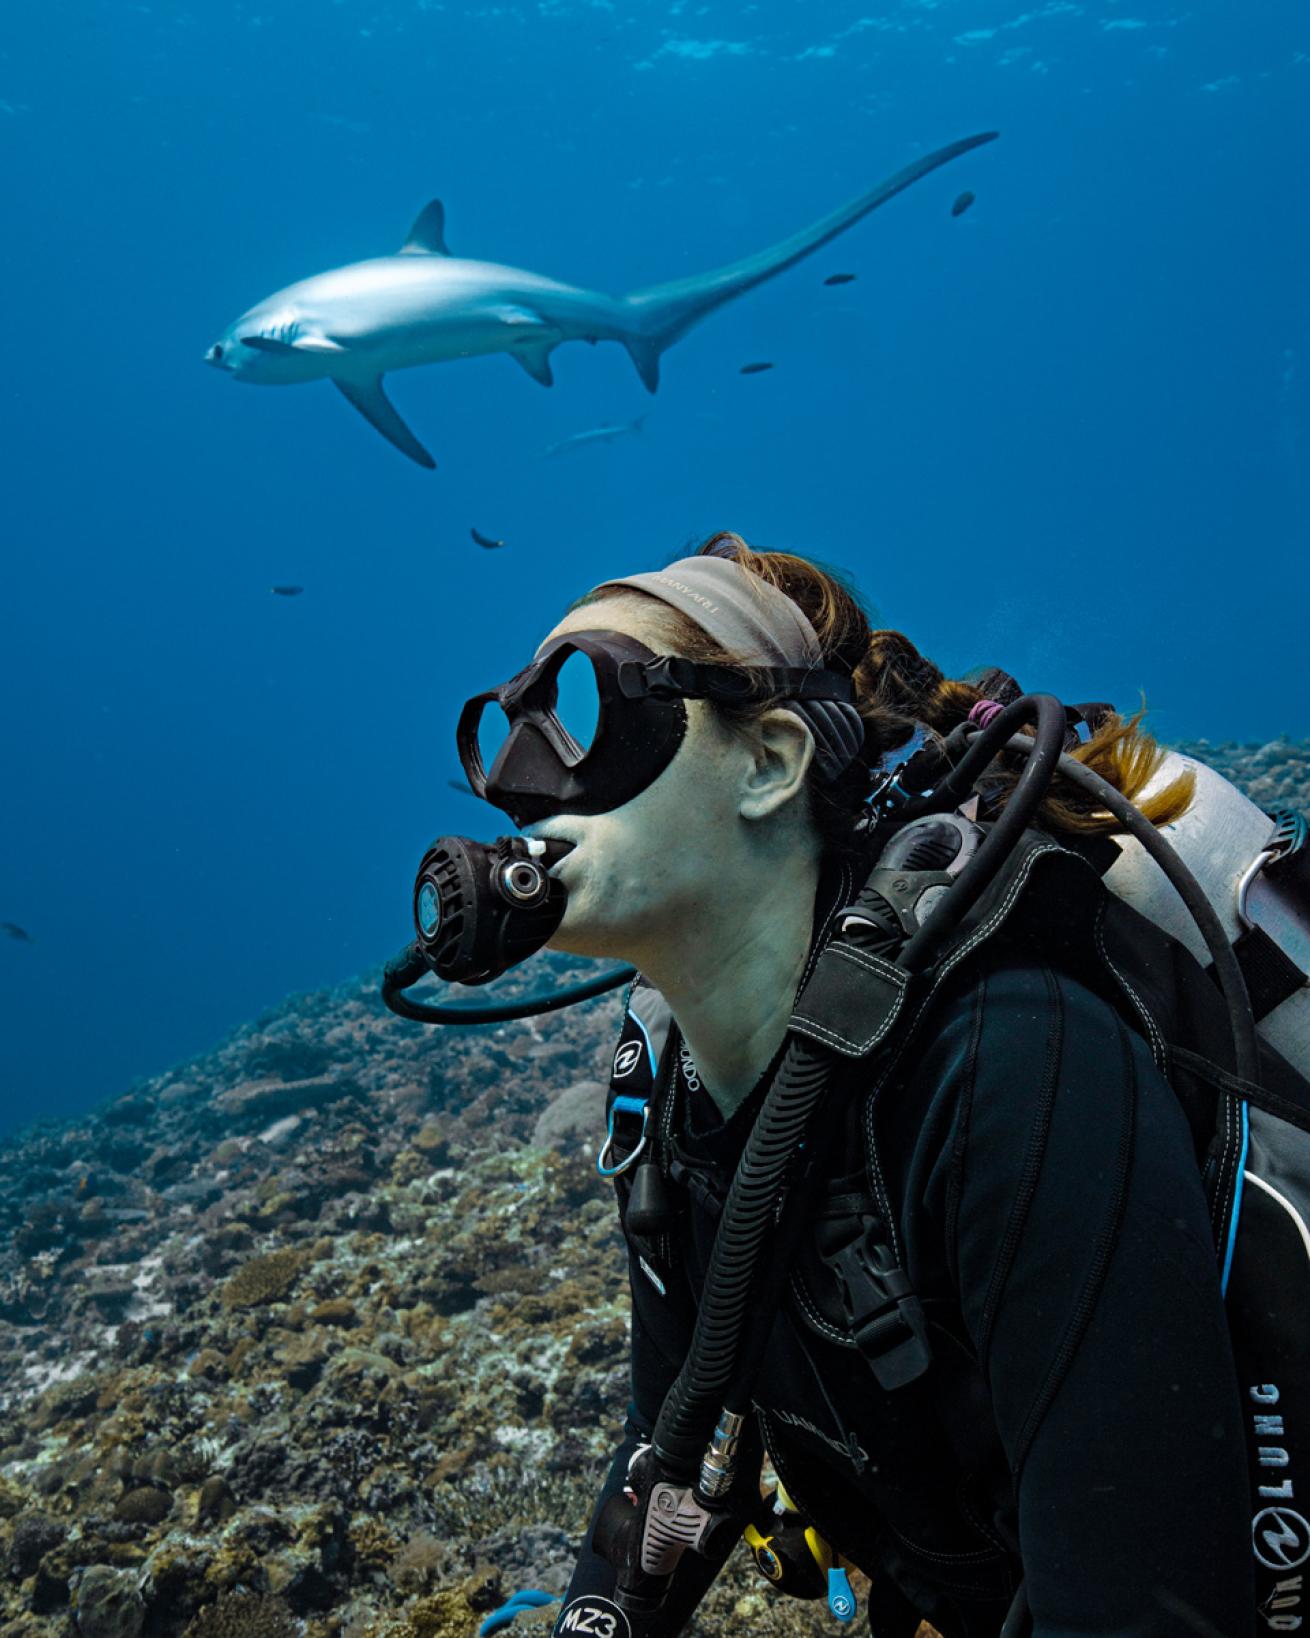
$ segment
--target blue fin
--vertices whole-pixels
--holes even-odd
[[[554,379],[549,354],[556,343],[552,342],[512,352],[510,356],[517,360],[533,379],[548,388],[553,385]]]
[[[357,383],[333,377],[334,383],[346,398],[384,437],[409,458],[427,469],[435,469],[436,462],[413,434],[385,395],[380,376],[369,382]]]
[[[424,208],[416,219],[399,254],[406,255],[428,254],[443,256],[452,255],[444,240],[445,216],[444,207],[440,199],[433,199]]]
[[[656,339],[638,335],[630,335],[623,338],[624,344],[629,352],[643,385],[653,394],[658,389],[660,376],[660,344]]]

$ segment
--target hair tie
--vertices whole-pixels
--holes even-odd
[[[1001,703],[991,699],[981,699],[969,711],[967,719],[970,723],[985,729],[1005,708]]]

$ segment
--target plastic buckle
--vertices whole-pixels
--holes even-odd
[[[862,1234],[838,1251],[822,1254],[838,1278],[856,1346],[870,1366],[881,1387],[889,1391],[905,1385],[924,1374],[932,1359],[923,1309],[905,1273],[891,1260],[892,1252],[874,1238],[875,1220],[867,1219]]]
[[[637,1097],[617,1096],[612,1102],[609,1113],[606,1138],[596,1162],[596,1168],[599,1175],[606,1178],[612,1178],[622,1174],[632,1166],[645,1147],[650,1110],[650,1104]],[[613,1146],[615,1135],[614,1128],[616,1114],[634,1115],[641,1114],[641,1132],[636,1146],[617,1166],[607,1167],[604,1160]]]

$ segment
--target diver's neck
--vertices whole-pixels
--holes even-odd
[[[690,915],[680,918],[676,937],[644,953],[637,965],[667,1000],[703,1084],[726,1120],[752,1091],[783,1040],[809,950],[820,870],[820,856],[789,849],[785,859],[760,858],[737,878],[724,881]]]

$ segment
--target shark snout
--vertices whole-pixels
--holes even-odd
[[[204,362],[218,368],[231,371],[232,365],[226,358],[227,347],[221,342],[216,342],[204,353]]]

